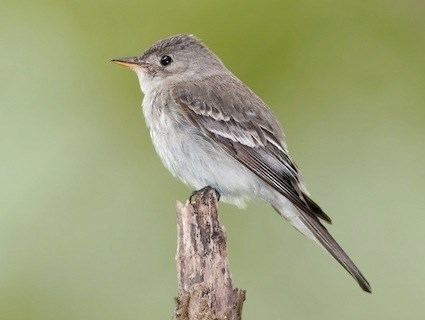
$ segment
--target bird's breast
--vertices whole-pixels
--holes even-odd
[[[145,96],[143,103],[143,112],[147,126],[155,149],[164,164],[173,175],[178,177],[186,182],[187,172],[185,162],[190,156],[191,151],[190,142],[191,141],[189,124],[175,111],[175,107],[170,99],[169,99],[161,92],[157,92]]]
[[[213,141],[204,135],[178,111],[178,106],[170,99],[168,99],[159,93],[155,96],[146,95],[143,104],[143,112],[156,151],[167,169],[175,176],[191,187],[197,189],[207,186],[211,186],[219,190],[224,201],[240,204],[245,195],[255,193],[259,183],[255,177],[231,157]]]

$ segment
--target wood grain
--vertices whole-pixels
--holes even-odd
[[[178,241],[176,258],[179,295],[176,299],[177,304],[173,319],[180,320],[240,320],[243,303],[245,299],[245,291],[233,287],[228,260],[225,230],[220,224],[218,219],[217,200],[215,191],[210,188],[201,191],[194,196],[190,204],[188,200],[185,204],[177,203],[177,241]]]

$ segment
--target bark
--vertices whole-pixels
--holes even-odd
[[[177,306],[174,315],[174,320],[240,320],[243,303],[245,299],[245,291],[233,287],[229,267],[226,244],[226,236],[223,228],[218,221],[217,198],[213,189],[206,189],[197,193],[192,202],[187,201],[185,205],[177,202],[177,241],[178,241],[176,258],[179,295],[176,299]]]

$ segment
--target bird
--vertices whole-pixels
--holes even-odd
[[[331,219],[312,199],[303,181],[303,177],[288,150],[283,131],[278,121],[267,104],[225,66],[219,57],[194,35],[182,34],[159,40],[140,55],[113,59],[112,62],[128,67],[136,73],[143,96],[142,111],[155,149],[167,169],[176,177],[196,191],[211,188],[215,190],[221,201],[243,207],[248,200],[259,199],[269,204],[296,229],[328,251],[355,280],[365,292],[371,292],[370,284],[350,258],[327,230],[324,223],[331,223]]]

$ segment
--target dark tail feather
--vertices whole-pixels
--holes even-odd
[[[300,214],[299,218],[314,235],[317,239],[330,254],[349,272],[358,283],[361,288],[365,291],[371,293],[371,286],[363,275],[353,262],[326,229],[320,222],[318,219],[313,217],[307,213],[303,212],[299,209]]]

